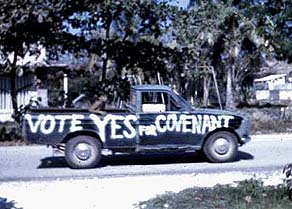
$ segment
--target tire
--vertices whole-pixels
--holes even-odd
[[[101,157],[101,143],[96,138],[89,136],[84,135],[80,135],[75,137],[71,139],[66,143],[65,152],[65,159],[69,166],[72,168],[80,169],[85,168],[93,168],[97,166],[100,161]]]
[[[225,131],[221,131],[215,133],[208,137],[206,141],[203,146],[203,151],[208,160],[213,163],[217,163],[230,162],[234,161],[237,156],[238,152],[238,148],[237,137],[233,134],[229,132]]]

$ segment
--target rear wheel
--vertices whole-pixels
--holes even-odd
[[[89,136],[81,135],[83,136],[77,136],[71,139],[66,143],[65,152],[65,157],[66,161],[70,167],[75,168],[92,168],[96,166],[99,162],[101,158],[101,144],[96,138]]]
[[[238,151],[238,146],[237,139],[235,135],[229,132],[225,131],[221,131],[215,133],[208,137],[203,147],[203,150],[205,155],[210,162],[218,163],[234,161],[237,155]]]

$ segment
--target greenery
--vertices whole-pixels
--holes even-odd
[[[292,177],[291,179],[292,175],[292,164],[289,164],[285,165],[285,166],[283,170],[283,173],[285,173],[286,177],[285,181],[288,192],[288,196],[291,201],[292,199]]]
[[[17,123],[13,122],[8,122],[4,123],[0,123],[0,143],[5,142],[5,143],[9,142],[13,142],[13,144],[17,143],[18,142],[22,142],[21,131]]]
[[[286,60],[292,63],[291,18],[292,10],[291,1],[287,0],[272,1],[248,0],[192,0],[188,9],[184,9],[169,5],[170,0],[106,0],[100,1],[44,0],[0,1],[0,53],[1,63],[0,72],[9,76],[11,85],[11,92],[13,108],[16,113],[18,106],[16,96],[18,92],[22,90],[17,88],[15,78],[23,75],[23,71],[33,71],[40,64],[36,62],[18,64],[18,61],[28,55],[39,56],[41,47],[46,47],[48,62],[55,60],[59,62],[67,58],[66,64],[70,65],[70,79],[78,78],[78,69],[87,78],[94,78],[94,82],[87,82],[80,81],[81,89],[96,89],[100,92],[111,92],[110,98],[114,100],[125,99],[127,92],[125,81],[129,75],[139,77],[143,83],[162,83],[171,85],[177,89],[182,95],[199,103],[207,104],[209,95],[212,88],[212,78],[210,69],[214,69],[219,85],[219,89],[226,109],[231,109],[242,103],[246,103],[250,94],[249,86],[256,74],[261,72],[261,68],[268,59]],[[56,100],[52,101],[52,105],[59,105],[59,98],[64,96],[60,89],[53,89],[59,92]],[[73,58],[78,61],[68,63]],[[82,92],[73,92],[76,96]]]
[[[15,206],[16,202],[14,201],[8,201],[7,198],[4,198],[0,197],[0,208],[3,209],[22,209]]]
[[[268,106],[260,107],[256,106],[258,107],[243,108],[239,109],[240,113],[247,115],[250,121],[250,133],[253,134],[261,134],[284,133],[292,133],[292,119],[291,121],[292,115],[292,110],[290,107],[285,109],[280,107],[281,106]]]
[[[18,107],[16,96],[22,89],[18,89],[15,81],[16,77],[24,75],[23,71],[33,71],[39,64],[37,60],[27,63],[18,64],[18,61],[28,55],[39,56],[41,47],[45,47],[47,51],[47,62],[54,61],[62,62],[64,57],[77,60],[68,70],[70,82],[67,106],[76,97],[83,93],[92,102],[96,95],[107,94],[113,103],[127,99],[129,87],[128,76],[132,75],[140,79],[142,83],[164,83],[173,87],[189,100],[193,99],[197,105],[207,105],[214,96],[210,69],[213,68],[218,80],[220,95],[224,102],[226,109],[233,108],[239,105],[246,105],[253,96],[249,87],[255,75],[261,73],[261,68],[268,59],[286,60],[292,63],[292,43],[291,24],[292,10],[291,1],[287,0],[272,1],[246,0],[191,0],[188,8],[184,9],[169,5],[170,0],[159,1],[155,0],[113,0],[95,1],[47,0],[0,1],[1,13],[0,18],[0,74],[8,75],[10,79],[12,102],[15,115],[17,115]],[[64,72],[50,71],[46,80],[46,86],[49,90],[49,106],[63,106],[65,97],[62,88],[62,77]],[[262,112],[251,109],[242,110],[251,114],[253,133],[263,132],[274,129],[269,119],[260,120],[251,112]],[[282,128],[276,132],[291,131],[289,120],[278,118],[282,124],[273,126]],[[2,129],[1,140],[7,140],[7,130]]]
[[[246,209],[244,208],[257,209],[263,208],[270,209],[287,209],[292,207],[292,202],[288,199],[287,190],[284,185],[272,186],[264,186],[262,181],[252,179],[240,182],[238,186],[234,187],[227,185],[219,185],[212,188],[192,188],[186,189],[178,193],[168,193],[161,195],[147,201],[141,202],[137,205],[137,208],[146,209],[153,209],[166,208],[170,209],[179,208],[183,208],[187,209],[194,208],[199,209],[212,208],[241,209],[239,208]]]

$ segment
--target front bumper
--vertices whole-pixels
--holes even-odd
[[[241,146],[242,145],[248,143],[250,140],[251,142],[251,137],[249,136],[245,136],[241,137],[239,142]]]

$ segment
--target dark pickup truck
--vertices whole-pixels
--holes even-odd
[[[199,109],[193,107],[172,89],[166,86],[152,85],[138,85],[131,88],[130,98],[129,102],[124,109],[112,110],[107,109],[96,112],[90,112],[89,110],[73,109],[32,109],[25,115],[22,129],[24,138],[30,143],[45,144],[62,149],[65,153],[65,158],[69,166],[73,168],[91,168],[97,166],[101,158],[101,153],[102,149],[111,150],[113,153],[118,152],[127,152],[127,153],[164,150],[190,150],[201,151],[207,158],[211,162],[222,162],[233,161],[236,157],[238,153],[238,146],[242,145],[250,140],[248,129],[249,129],[249,121],[244,117],[232,112],[212,109]]]

